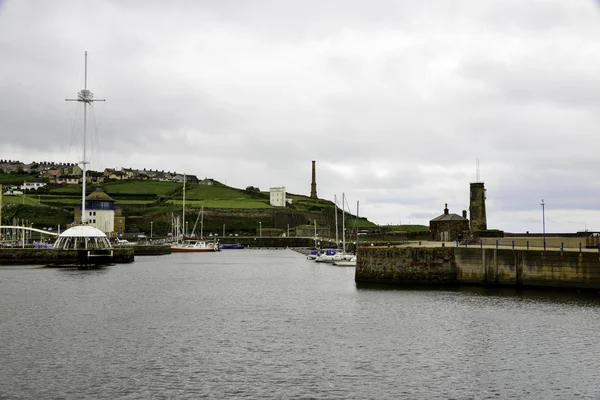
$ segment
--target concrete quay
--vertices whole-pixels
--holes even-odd
[[[39,265],[50,266],[75,265],[79,263],[78,256],[78,252],[74,250],[38,249],[32,248],[4,248],[0,250],[0,265]],[[113,263],[129,263],[134,261],[134,248],[115,248],[113,251]]]
[[[476,285],[560,288],[600,290],[600,255],[597,249],[553,249],[512,247],[508,248],[497,248],[493,246],[457,246],[454,242],[444,243],[443,248],[441,242],[422,242],[415,244],[359,248],[355,278],[356,282],[387,283],[406,285]]]

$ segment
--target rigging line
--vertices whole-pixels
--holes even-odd
[[[101,103],[100,109],[98,113],[98,118],[96,118],[96,112],[94,111],[94,120],[96,123],[95,137],[97,146],[97,156],[101,167],[101,169],[103,164],[102,153],[101,143],[99,134],[99,130],[102,119],[104,108],[106,103],[103,100]],[[96,110],[96,106],[93,109]]]
[[[77,138],[77,134],[79,130],[76,128],[76,124],[79,122],[78,115],[79,115],[78,110],[78,105],[76,102],[73,107],[73,116],[74,114],[72,121],[71,134],[69,140],[69,144],[68,153],[70,156],[73,152],[74,147],[76,146],[78,142]]]
[[[101,159],[101,155],[99,138],[97,124],[96,113],[96,109],[95,105],[92,107],[90,107],[91,124],[92,126],[91,132],[92,136],[91,140],[92,144],[92,158],[97,159]]]

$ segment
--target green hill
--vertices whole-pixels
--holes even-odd
[[[314,224],[315,219],[319,227],[327,227],[332,230],[335,225],[335,208],[331,201],[294,194],[286,195],[293,203],[284,208],[269,205],[269,193],[230,187],[215,181],[213,185],[187,184],[185,189],[186,214],[189,230],[203,221],[204,232],[222,233],[223,229],[231,234],[255,235],[260,225],[264,234],[279,234],[291,229]],[[149,234],[152,225],[154,235],[166,235],[171,229],[172,217],[181,215],[183,203],[183,183],[142,180],[108,181],[100,185],[101,189],[115,200],[115,203],[126,217],[127,232],[136,233],[142,232]],[[81,185],[53,185],[21,196],[4,196],[5,205],[2,216],[3,224],[11,223],[16,219],[28,224],[33,223],[34,227],[65,226],[73,221],[73,209],[81,204]],[[358,219],[347,213],[346,219],[349,229],[355,226],[364,228],[377,226],[364,218]],[[10,185],[23,182],[28,175],[4,174],[0,174],[0,184]],[[96,185],[87,185],[86,190],[88,194],[96,189]],[[342,218],[339,209],[337,218]]]

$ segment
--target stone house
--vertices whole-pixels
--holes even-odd
[[[432,234],[432,239],[435,241],[453,241],[463,238],[469,230],[469,221],[466,217],[466,210],[463,210],[463,214],[462,216],[455,214],[450,214],[446,203],[445,206],[444,213],[430,221],[430,230]]]
[[[67,164],[62,167],[61,170],[62,175],[78,176],[76,177],[78,177],[83,175],[83,171],[81,167],[74,163],[70,163],[72,164]]]

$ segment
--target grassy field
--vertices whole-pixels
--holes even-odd
[[[384,225],[386,226],[381,226],[382,230],[385,230],[391,232],[397,231],[404,232],[424,232],[429,231],[429,226],[423,225]]]
[[[182,188],[183,184],[171,182],[165,182],[142,180],[125,180],[121,181],[108,182],[101,185],[103,191],[111,196],[118,197],[119,195],[136,194],[143,194],[159,196],[165,196]],[[80,187],[78,191],[82,191]]]
[[[24,174],[0,174],[0,184],[5,185],[20,185],[26,182],[39,181],[38,177],[34,175]]]
[[[244,190],[233,188],[217,183],[213,185],[186,185],[186,202],[189,200],[235,200],[252,199],[256,197],[264,197],[263,195],[248,192]],[[265,198],[268,204],[268,195]]]
[[[68,186],[64,186],[52,188],[48,191],[52,194],[65,195],[81,195],[82,191],[82,189],[81,185],[70,185]]]
[[[137,200],[126,199],[122,200],[115,200],[115,204],[118,206],[119,205],[143,205],[150,204],[156,202],[153,200]]]
[[[26,196],[20,195],[16,195],[18,196],[3,196],[3,203],[6,204],[22,204],[29,205],[40,206],[38,199],[38,197],[36,196],[30,195],[32,196],[24,195]]]
[[[193,208],[207,207],[208,208],[225,208],[248,209],[269,208],[273,208],[268,202],[252,199],[245,199],[234,199],[222,200],[218,199],[196,200],[186,200],[186,207]],[[183,200],[169,200],[168,203],[178,207],[183,207]]]

